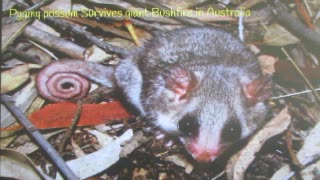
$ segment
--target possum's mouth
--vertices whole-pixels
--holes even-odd
[[[222,145],[218,147],[211,149],[198,147],[198,148],[192,143],[188,144],[187,143],[186,147],[188,151],[192,156],[195,159],[199,162],[205,163],[209,163],[214,161],[224,152],[227,147]]]

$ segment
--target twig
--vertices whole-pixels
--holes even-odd
[[[14,105],[13,101],[10,96],[2,94],[1,95],[1,103],[5,105],[6,107],[12,114],[21,124],[26,129],[29,134],[38,144],[43,150],[51,159],[53,163],[58,169],[61,174],[67,179],[74,180],[79,179],[71,170],[66,164],[62,158],[61,158],[57,152],[48,142],[42,135],[39,130],[36,129],[32,123],[28,120],[20,109]]]
[[[129,19],[125,19],[124,22],[125,27],[126,27],[135,43],[139,48],[140,46],[141,48],[142,44],[137,36],[135,29],[132,23]]]
[[[77,109],[75,114],[72,120],[72,122],[69,128],[65,131],[64,136],[62,142],[59,147],[59,151],[61,155],[63,151],[67,142],[70,138],[74,132],[75,129],[80,119],[80,116],[82,111],[82,107],[83,107],[81,102],[78,102],[77,105]]]
[[[54,60],[59,60],[59,58],[51,51],[47,48],[46,48],[40,44],[36,42],[29,39],[28,41],[33,45],[43,51]]]
[[[292,132],[289,130],[287,130],[285,134],[285,138],[287,146],[287,149],[289,153],[290,158],[292,163],[291,164],[294,172],[295,170],[295,173],[298,169],[302,167],[302,166],[299,161],[293,149],[292,140]],[[301,175],[298,173],[297,172],[298,179],[301,179]]]
[[[290,97],[298,95],[312,92],[312,90],[304,90],[306,91],[302,91],[293,93],[287,93],[284,95],[277,96],[269,98],[272,100],[283,98]],[[316,91],[320,91],[320,88],[316,88],[318,89],[313,89]]]
[[[89,92],[91,93],[80,101],[84,104],[93,104],[98,102],[102,99],[105,100],[109,98],[113,97],[114,89],[104,86],[102,86],[98,88],[91,92]]]
[[[225,171],[221,171],[221,172],[211,179],[211,180],[215,180],[220,178],[225,175],[226,172]]]

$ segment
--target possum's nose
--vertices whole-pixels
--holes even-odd
[[[204,163],[213,161],[217,158],[218,154],[215,152],[211,152],[205,151],[203,152],[202,152],[194,157],[197,161],[202,162],[206,162]]]
[[[223,149],[219,147],[215,148],[200,147],[195,144],[190,144],[189,146],[188,144],[188,149],[191,154],[197,161],[202,162],[209,162],[213,161],[221,154],[222,150]]]

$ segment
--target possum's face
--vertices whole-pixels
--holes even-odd
[[[209,162],[214,160],[229,148],[229,146],[245,138],[251,134],[264,122],[267,112],[267,108],[264,103],[260,102],[254,105],[248,106],[246,103],[244,95],[236,92],[236,89],[226,89],[221,85],[223,91],[215,91],[214,89],[204,98],[194,103],[198,103],[198,107],[192,111],[190,111],[179,120],[177,126],[180,133],[180,139],[185,145],[190,154],[197,160],[203,162]],[[218,94],[223,96],[216,98]],[[171,121],[171,123],[177,123],[175,122]]]
[[[155,120],[155,124],[167,132],[178,136],[185,145],[190,154],[198,161],[203,162],[209,162],[214,160],[219,156],[232,144],[246,137],[254,132],[264,122],[267,112],[267,106],[260,100],[251,101],[249,96],[256,95],[255,90],[252,90],[252,86],[257,86],[262,79],[253,80],[246,83],[241,81],[238,70],[231,68],[220,68],[213,67],[214,69],[207,68],[207,70],[198,71],[194,71],[187,68],[178,68],[177,72],[170,72],[178,74],[171,74],[167,79],[168,74],[164,76],[164,86],[158,86],[158,94],[148,98],[146,101],[157,102],[157,105],[149,105],[150,109],[146,110],[153,115]]]

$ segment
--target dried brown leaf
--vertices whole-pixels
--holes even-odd
[[[133,134],[132,130],[130,129],[123,134],[119,137],[115,138],[109,145],[109,146],[103,148],[95,152],[79,158],[74,160],[68,161],[67,164],[76,175],[82,179],[84,179],[92,176],[103,171],[118,161],[120,157],[120,153],[122,149],[122,145],[121,144],[128,140],[132,138]],[[60,175],[59,173],[56,178],[57,180],[63,179]]]
[[[150,137],[146,137],[143,133],[142,131],[139,131],[134,134],[133,139],[132,137],[129,143],[129,141],[127,142],[126,143],[120,154],[120,157],[126,157],[128,155],[137,148],[141,146],[143,144],[147,142],[151,139]]]
[[[263,71],[264,72],[268,74],[273,74],[275,71],[275,63],[279,60],[276,57],[268,55],[260,55],[258,58],[260,64]]]
[[[273,46],[283,46],[291,44],[295,44],[300,41],[299,39],[294,36],[283,27],[281,25],[277,24],[273,24],[269,26],[268,27],[267,31],[264,36],[264,40],[265,44]]]
[[[108,54],[100,48],[95,45],[92,46],[86,49],[84,56],[85,56],[85,60],[88,61],[95,62],[100,63],[98,62],[103,62],[108,59],[112,57],[112,55]]]
[[[29,71],[32,68],[41,68],[41,66],[28,64],[23,64],[25,65],[21,65],[9,70],[5,71],[1,73],[1,93],[6,93],[16,89],[28,80],[30,76]]]
[[[0,175],[2,177],[10,177],[16,179],[28,179],[39,180],[43,179],[40,172],[38,171],[36,167],[30,159],[25,155],[16,151],[8,149],[1,149],[0,152],[0,170],[1,168]]]

